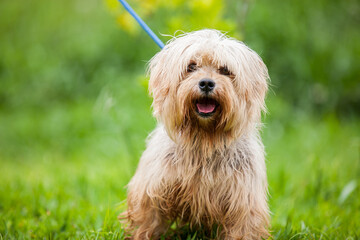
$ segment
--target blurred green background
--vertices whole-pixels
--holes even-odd
[[[146,63],[159,49],[115,0],[86,1],[82,0],[44,1],[27,1],[1,0],[0,5],[0,239],[39,238],[53,239],[74,238],[92,238],[123,239],[123,229],[115,217],[123,210],[126,197],[126,185],[134,172],[139,158],[145,146],[145,138],[156,125],[151,113],[151,100],[147,93]],[[274,1],[258,0],[197,0],[191,1],[135,0],[129,2],[145,20],[165,43],[176,30],[190,31],[205,28],[216,28],[242,40],[262,56],[269,69],[272,85],[267,98],[269,114],[264,117],[265,126],[262,135],[266,147],[273,235],[275,239],[360,239],[360,65],[360,3],[356,0],[313,0]],[[194,236],[190,231],[184,238]]]

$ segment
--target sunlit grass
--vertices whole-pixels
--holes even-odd
[[[141,85],[136,81],[128,85],[128,92],[122,84],[114,83],[106,87],[107,97],[113,96],[114,105],[106,111],[100,106],[104,93],[100,94],[93,107],[88,106],[89,117],[80,121],[98,122],[88,129],[83,143],[78,143],[78,149],[73,149],[69,152],[53,151],[51,143],[48,150],[29,150],[23,159],[1,159],[0,192],[0,233],[3,238],[69,238],[91,238],[122,239],[124,233],[116,216],[124,210],[126,195],[125,186],[134,172],[139,157],[144,147],[145,137],[155,124],[149,109],[150,101]],[[360,173],[359,152],[359,135],[360,129],[358,120],[340,121],[331,116],[324,119],[315,119],[303,113],[289,111],[282,101],[272,98],[269,101],[269,111],[274,113],[267,116],[263,136],[268,155],[267,160],[273,235],[275,239],[334,239],[359,238],[360,201],[359,186]],[[133,95],[139,100],[132,102],[124,102]],[[66,114],[76,115],[76,107]],[[288,112],[284,115],[278,114],[279,108]],[[122,94],[114,95],[118,90]],[[67,140],[72,141],[70,134]]]

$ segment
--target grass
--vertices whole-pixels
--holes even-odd
[[[123,239],[123,231],[116,217],[123,210],[126,197],[126,185],[133,173],[144,146],[145,137],[155,124],[150,111],[150,101],[139,80],[123,85],[128,78],[136,79],[135,75],[122,78],[103,87],[97,99],[91,104],[83,104],[80,111],[78,106],[66,110],[52,109],[38,117],[39,125],[46,129],[37,136],[33,136],[34,132],[27,132],[28,138],[33,138],[27,147],[17,146],[22,151],[16,154],[10,151],[1,161],[0,190],[0,236],[6,239],[39,238],[59,239],[66,238],[84,238]],[[359,138],[360,127],[358,119],[342,121],[333,116],[317,119],[301,112],[291,111],[287,105],[279,99],[270,96],[269,103],[270,115],[266,116],[263,137],[268,154],[267,161],[270,192],[270,203],[272,214],[272,228],[274,239],[358,239],[360,235],[360,202],[359,185],[360,181]],[[27,124],[15,121],[20,113],[16,112],[7,115],[1,124],[10,124],[11,130],[27,130]],[[62,146],[64,139],[77,144],[75,148]],[[55,116],[61,119],[46,126],[46,123]],[[9,139],[17,138],[8,131]],[[76,123],[83,126],[71,129]],[[36,147],[45,144],[47,149]],[[113,102],[112,107],[108,106],[109,102]],[[47,144],[43,139],[50,139]],[[17,159],[14,155],[23,157]]]
[[[143,48],[134,48],[130,37],[117,28],[114,20],[99,2],[63,0],[61,4],[51,1],[20,2],[5,0],[0,2],[0,205],[0,239],[124,239],[124,232],[116,217],[125,207],[126,185],[136,169],[137,162],[145,146],[145,138],[156,124],[151,115],[151,100],[146,93],[143,75],[143,59],[150,59],[157,49],[145,36],[137,45]],[[262,134],[267,151],[267,161],[270,197],[269,201],[272,214],[272,230],[274,239],[360,239],[360,123],[359,118],[340,118],[335,115],[315,115],[295,109],[282,98],[270,95],[268,102],[270,114],[265,117],[265,127]],[[185,232],[185,239],[198,239],[191,233]]]

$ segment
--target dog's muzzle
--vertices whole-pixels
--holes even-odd
[[[212,116],[216,111],[217,107],[219,104],[216,100],[211,97],[213,91],[215,87],[215,83],[213,80],[206,78],[199,80],[198,86],[203,96],[203,97],[199,98],[195,103],[196,109],[197,114],[202,117],[206,118]]]

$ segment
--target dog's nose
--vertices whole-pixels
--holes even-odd
[[[199,85],[200,90],[206,93],[211,92],[214,88],[215,86],[215,82],[213,80],[209,79],[205,79],[207,78],[200,80]]]

